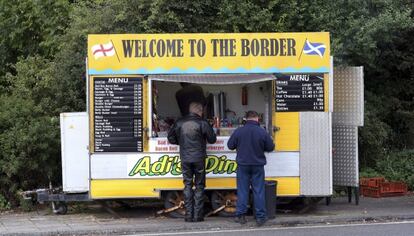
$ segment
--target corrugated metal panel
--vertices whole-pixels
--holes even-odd
[[[333,81],[334,69],[335,69],[333,65],[333,57],[331,57],[330,60],[330,65],[329,82],[329,112],[333,112],[334,107],[333,103],[334,95],[334,85]]]
[[[308,196],[326,196],[332,194],[332,175],[331,128],[331,122],[330,113],[322,112],[302,112],[300,115],[300,178],[301,194]]]
[[[358,187],[359,174],[358,169],[358,127],[342,126],[334,126],[333,129],[333,179],[334,185],[341,186],[349,186]]]
[[[334,104],[333,123],[334,125],[355,126],[363,126],[364,112],[364,97],[363,74],[363,67],[334,67],[334,79],[333,77],[334,84]]]
[[[333,161],[333,179],[335,185],[342,186],[357,187],[359,182],[358,157],[358,126],[363,126],[364,116],[364,88],[363,67],[336,67],[334,70],[334,93],[333,132],[333,146],[334,150]]]
[[[202,84],[232,84],[249,83],[253,83],[265,81],[270,81],[275,79],[274,75],[270,74],[181,74],[177,75],[150,75],[147,77],[151,80],[165,81],[176,82],[184,82]]]

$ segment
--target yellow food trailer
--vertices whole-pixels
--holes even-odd
[[[267,154],[266,179],[277,180],[277,197],[331,197],[333,190],[333,135],[334,79],[332,59],[330,55],[330,35],[326,32],[306,33],[215,33],[193,34],[94,34],[88,36],[87,75],[87,112],[61,114],[63,185],[63,191],[66,197],[44,199],[65,201],[70,196],[82,195],[84,200],[113,199],[164,198],[166,207],[176,215],[183,214],[182,193],[183,185],[178,146],[169,144],[166,137],[169,129],[180,114],[175,95],[183,82],[201,85],[207,99],[206,117],[214,126],[218,137],[216,143],[207,146],[206,169],[207,173],[206,188],[213,210],[220,209],[222,215],[231,214],[235,211],[236,190],[236,153],[227,148],[227,141],[234,130],[243,125],[243,118],[247,110],[256,110],[260,115],[260,125],[273,136],[276,147],[274,151]],[[357,104],[339,106],[339,116],[353,114],[345,110],[350,106],[359,118],[363,112],[362,73],[362,68],[337,68],[343,75],[338,75],[338,81],[344,81],[338,88],[338,101],[347,100],[347,81],[357,81],[355,87]],[[337,150],[347,152],[349,148],[341,149],[342,140],[349,140],[353,146],[350,154],[344,154],[345,161],[338,164],[339,175],[352,180],[342,184],[353,187],[358,177],[356,127],[360,124],[351,123],[351,139],[339,138]],[[349,156],[354,165],[349,169]]]

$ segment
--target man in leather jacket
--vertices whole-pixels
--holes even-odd
[[[186,222],[196,222],[204,220],[203,209],[204,204],[205,172],[206,143],[216,143],[216,136],[212,128],[206,120],[202,119],[203,107],[200,103],[192,102],[189,107],[189,114],[179,120],[173,125],[168,134],[168,141],[172,144],[176,144],[180,146],[181,167],[183,176],[184,188],[184,201],[186,210],[185,219]],[[191,188],[195,185],[195,191]]]

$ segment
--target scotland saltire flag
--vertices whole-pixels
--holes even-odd
[[[312,43],[307,40],[306,39],[305,44],[303,50],[304,53],[308,55],[318,55],[321,57],[323,57],[326,47],[324,44],[320,43]]]

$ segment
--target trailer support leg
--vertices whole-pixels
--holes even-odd
[[[158,215],[165,213],[168,213],[174,211],[178,209],[183,208],[184,204],[184,201],[180,201],[179,205],[166,209],[165,209],[158,211],[157,212]]]
[[[326,202],[326,205],[329,206],[331,202],[331,197],[327,197],[325,198]]]
[[[355,204],[358,205],[359,205],[359,198],[360,192],[359,191],[359,187],[354,187]]]
[[[122,217],[112,209],[110,207],[107,203],[106,201],[99,201],[100,204],[105,210],[116,218],[119,219]]]
[[[351,203],[352,201],[352,187],[347,187],[348,201],[348,203]]]
[[[355,199],[355,204],[358,205],[359,205],[359,187],[347,187],[348,201],[350,204],[352,201],[352,195],[354,195]]]

